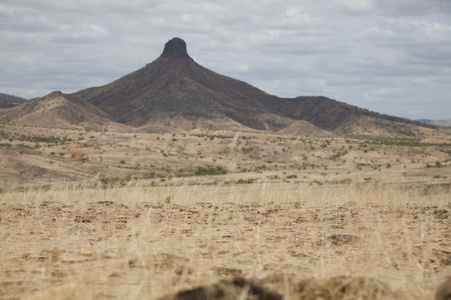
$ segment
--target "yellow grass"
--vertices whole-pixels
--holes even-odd
[[[74,149],[70,149],[70,152],[71,158],[76,159],[81,159],[82,157],[82,153],[81,149],[77,148],[72,148]]]
[[[238,275],[257,282],[289,299],[306,299],[293,292],[294,283],[313,278],[320,283],[336,276],[375,278],[388,285],[391,293],[395,293],[399,299],[433,299],[437,287],[451,271],[451,230],[449,212],[451,208],[451,194],[440,187],[408,186],[370,183],[339,185],[316,185],[285,183],[264,183],[248,185],[185,185],[170,187],[152,187],[148,181],[141,180],[122,187],[100,188],[55,184],[50,187],[4,191],[0,196],[0,299],[121,299],[162,299],[181,290],[216,283],[220,280]],[[334,240],[333,235],[353,236],[351,240]]]

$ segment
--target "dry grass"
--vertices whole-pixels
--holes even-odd
[[[172,294],[175,299],[185,299],[175,292],[201,286],[217,290],[224,287],[233,291],[237,285],[223,280],[239,275],[287,299],[310,299],[324,293],[324,299],[381,299],[396,295],[400,299],[433,299],[436,288],[451,272],[451,230],[450,224],[451,194],[439,187],[433,188],[383,184],[356,184],[312,186],[307,184],[269,183],[238,185],[151,187],[148,181],[137,181],[130,185],[105,189],[55,184],[50,188],[27,188],[0,193],[0,299],[114,299],[160,299]]]
[[[71,158],[76,159],[81,159],[83,155],[81,149],[77,148],[73,148],[71,149],[70,150],[70,154]]]
[[[155,183],[180,185],[199,182],[199,178],[185,178],[200,168],[220,168],[227,170],[228,174],[207,178],[212,182],[237,182],[241,180],[256,182],[284,182],[320,184],[330,182],[364,182],[369,181],[401,183],[449,183],[451,163],[451,130],[439,132],[420,138],[397,138],[358,136],[350,137],[307,137],[272,134],[263,132],[241,132],[197,130],[185,133],[172,133],[156,134],[82,130],[0,125],[0,189],[7,189],[20,185],[34,183],[38,180],[50,184],[56,180],[84,181],[89,180],[96,182],[103,178],[119,177],[146,178],[153,174]]]

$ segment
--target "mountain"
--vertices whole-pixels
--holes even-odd
[[[5,108],[10,108],[20,104],[21,103],[25,101],[26,101],[26,99],[10,95],[2,93],[0,93],[0,109]]]
[[[417,121],[422,122],[427,124],[431,124],[436,126],[447,127],[451,127],[451,119],[443,120],[434,120],[426,119],[422,119]]]
[[[246,83],[213,72],[199,65],[187,54],[185,41],[175,38],[165,44],[164,50],[160,57],[152,63],[137,71],[121,78],[105,86],[92,88],[78,92],[73,95],[98,107],[107,113],[114,121],[137,127],[152,124],[157,124],[171,126],[178,126],[185,124],[187,129],[199,128],[208,124],[218,127],[242,125],[257,129],[280,129],[293,122],[275,109],[264,104],[267,102],[280,100],[279,99],[251,86]]]
[[[209,128],[231,130],[267,130],[289,134],[320,135],[327,135],[331,132],[346,134],[406,135],[411,136],[420,134],[425,130],[429,130],[434,126],[423,123],[376,113],[321,96],[311,97],[281,98],[267,93],[244,82],[214,72],[198,64],[188,54],[186,44],[181,38],[173,38],[166,43],[162,53],[157,59],[138,70],[103,86],[93,87],[70,94],[55,92],[44,97],[31,100],[10,108],[0,108],[0,123],[8,123],[58,127],[115,128],[147,132],[160,132],[183,131],[199,128]]]
[[[102,111],[94,106],[75,97],[56,91],[46,96],[27,101],[22,104],[9,109],[1,115],[0,111],[0,123],[7,123],[19,125],[29,125],[49,127],[72,128],[80,128],[101,129],[111,126],[116,127],[125,127],[124,125],[118,124],[114,126],[114,123],[110,121],[108,116]]]
[[[440,120],[432,121],[432,125],[433,124],[437,126],[447,127],[451,127],[451,119],[446,119],[448,120]]]
[[[324,97],[299,97],[290,99],[273,96],[246,83],[214,72],[198,64],[188,55],[185,42],[179,38],[174,38],[166,43],[163,51],[159,58],[144,67],[109,84],[80,91],[72,95],[102,109],[113,121],[136,127],[149,126],[165,126],[182,128],[186,130],[208,126],[220,129],[230,127],[237,128],[244,126],[255,129],[279,131],[301,120],[311,123],[320,130],[325,130],[346,133],[367,133],[413,135],[418,134],[419,128],[429,126],[422,123],[375,113]]]
[[[0,93],[0,102],[20,102],[28,100],[20,97],[17,97],[15,96],[2,93]]]

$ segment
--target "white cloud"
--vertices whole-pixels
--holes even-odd
[[[332,0],[328,6],[331,9],[337,9],[345,13],[353,15],[362,14],[374,14],[398,16],[417,16],[435,14],[447,14],[451,13],[451,2],[448,0],[372,0]]]
[[[398,103],[409,101],[419,107],[426,102],[429,106],[422,117],[448,119],[451,113],[444,100],[451,92],[449,80],[451,73],[451,36],[450,19],[446,14],[451,13],[450,0],[334,0],[326,2],[309,0],[294,1],[282,0],[209,2],[198,0],[193,1],[141,0],[4,0],[0,6],[0,60],[1,92],[28,97],[40,96],[57,89],[69,92],[110,82],[141,67],[157,58],[170,38],[177,36],[187,41],[189,54],[200,64],[217,72],[246,81],[270,93],[281,96],[322,95],[385,113],[411,117]],[[441,105],[432,105],[431,99]]]

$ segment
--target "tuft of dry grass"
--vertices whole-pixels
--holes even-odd
[[[226,289],[230,295],[237,293],[244,299],[260,288],[284,299],[310,299],[319,293],[326,293],[325,299],[385,299],[389,296],[401,299],[433,299],[437,288],[451,272],[451,228],[450,223],[451,195],[439,188],[409,187],[393,184],[357,184],[313,186],[305,184],[267,183],[248,185],[191,185],[154,187],[144,180],[129,185],[104,188],[55,184],[50,188],[25,188],[0,194],[0,298],[57,299],[167,299],[190,291]]]
[[[71,158],[76,159],[81,159],[83,155],[82,151],[80,150],[82,149],[77,148],[73,148],[71,149],[70,150],[70,154]]]

